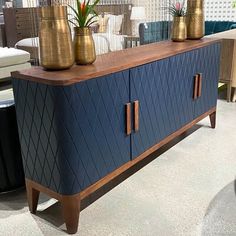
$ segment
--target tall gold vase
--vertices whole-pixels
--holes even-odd
[[[43,67],[47,69],[55,70],[64,69],[70,68],[74,63],[74,59],[72,39],[70,28],[67,19],[67,10],[66,6],[48,6],[41,8],[41,17],[39,33],[40,58],[40,62]]]
[[[183,16],[179,17],[175,16],[173,19],[172,30],[171,37],[172,41],[178,42],[182,42],[186,40],[187,34],[186,19],[187,18]]]
[[[203,8],[204,4],[203,0],[188,0],[187,3],[187,38],[190,39],[198,39],[202,38],[205,34],[205,27],[204,16],[204,12]]]
[[[92,64],[96,59],[95,46],[91,30],[87,27],[76,27],[74,28],[75,32],[74,39],[74,44],[75,60],[77,64],[85,65],[88,64]]]

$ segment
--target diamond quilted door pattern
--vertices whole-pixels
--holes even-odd
[[[61,194],[72,194],[77,193],[89,186],[130,160],[130,136],[125,136],[125,105],[129,100],[129,71],[118,72],[98,79],[94,79],[67,86],[50,86],[22,80],[14,80],[13,84],[15,92],[18,123],[24,166],[26,177],[47,187]]]
[[[201,96],[195,101],[194,114],[194,118],[195,118],[204,113],[210,109],[216,106],[218,92],[217,87],[218,83],[219,75],[220,44],[216,43],[218,44],[213,44],[193,51],[196,63],[196,73],[201,73],[202,75],[202,83]]]
[[[131,137],[132,151],[132,158],[135,158],[148,149],[192,120],[193,116],[193,101],[192,97],[193,93],[193,67],[185,65],[187,64],[191,65],[193,59],[191,55],[192,54],[184,53],[174,57],[151,63],[131,69],[130,75],[131,97],[131,101],[138,100],[140,105],[139,114],[139,131],[133,133]]]

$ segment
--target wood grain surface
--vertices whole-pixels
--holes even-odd
[[[60,85],[64,86],[69,85],[83,81],[106,75],[127,69],[148,63],[159,60],[179,54],[184,52],[189,51],[209,45],[213,43],[220,42],[220,39],[204,38],[200,40],[188,40],[184,42],[179,42],[165,41],[146,45],[134,48],[131,48],[120,51],[113,52],[97,56],[95,63],[91,65],[82,66],[74,65],[71,69],[59,71],[47,71],[40,67],[34,67],[30,69],[12,73],[13,78],[28,80],[51,85],[56,86]]]

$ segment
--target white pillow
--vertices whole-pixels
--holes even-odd
[[[107,28],[107,32],[110,33],[116,34],[120,34],[122,23],[124,16],[125,15],[115,15],[107,14],[106,16],[110,17],[109,18]]]

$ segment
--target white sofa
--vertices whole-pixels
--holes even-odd
[[[31,65],[29,62],[30,58],[30,54],[28,52],[21,50],[13,48],[4,48],[0,47],[0,81],[11,76],[11,72],[18,70],[26,69],[31,67]]]

